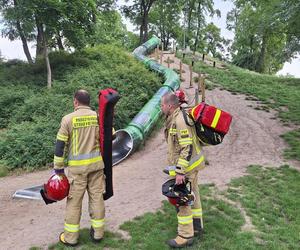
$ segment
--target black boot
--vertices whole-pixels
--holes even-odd
[[[100,243],[102,240],[102,238],[97,239],[95,238],[94,233],[95,233],[93,227],[91,227],[90,230],[90,236],[93,242],[96,243]]]
[[[178,236],[174,239],[170,239],[172,240],[167,241],[167,244],[172,248],[183,248],[189,246],[191,246],[193,243],[193,238],[185,238],[181,236]]]
[[[193,220],[194,236],[196,237],[200,237],[202,235],[203,231],[201,220],[200,218],[194,218]]]

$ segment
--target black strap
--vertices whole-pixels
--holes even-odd
[[[195,125],[195,122],[192,122],[192,124],[189,123],[188,119],[187,115],[188,117],[188,115],[184,109],[182,108],[180,108],[182,112],[186,125],[190,126],[191,127]]]

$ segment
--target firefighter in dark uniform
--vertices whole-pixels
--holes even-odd
[[[178,248],[193,244],[193,237],[200,234],[203,228],[202,213],[202,209],[200,199],[198,183],[198,171],[204,167],[204,156],[202,152],[201,146],[196,136],[195,127],[188,126],[185,121],[181,110],[178,98],[174,93],[168,93],[162,97],[161,106],[162,111],[166,116],[165,131],[165,135],[168,146],[168,163],[170,166],[174,166],[174,171],[170,171],[170,175],[175,177],[176,181],[176,184],[183,184],[187,178],[191,182],[192,190],[195,196],[195,200],[193,206],[179,206],[177,217],[178,221],[178,234],[176,238],[168,241],[169,246]]]

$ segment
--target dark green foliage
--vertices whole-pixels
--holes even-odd
[[[10,118],[14,116],[15,111],[19,109],[19,107],[23,105],[24,101],[25,97],[26,99],[25,93],[28,95],[32,95],[33,92],[27,87],[25,86],[17,86],[9,85],[9,84],[6,86],[0,86],[0,129],[5,128],[8,124],[10,120]]]
[[[0,142],[0,158],[2,159],[2,163],[6,165],[10,169],[21,167],[26,167],[27,169],[39,167],[44,165],[48,162],[50,162],[53,157],[54,150],[55,136],[55,131],[59,128],[59,124],[55,120],[50,121],[47,119],[43,119],[38,117],[31,122],[23,122],[19,124],[14,124],[10,129],[3,133]]]
[[[0,143],[0,164],[10,169],[19,168],[38,168],[52,162],[55,138],[62,117],[73,110],[72,103],[72,98],[75,91],[80,88],[86,88],[92,95],[91,105],[93,109],[98,110],[98,90],[110,87],[118,90],[122,98],[116,106],[115,119],[115,129],[124,128],[136,114],[158,89],[161,84],[161,79],[147,70],[144,66],[122,50],[109,45],[91,48],[72,54],[59,52],[50,54],[52,64],[54,81],[52,90],[47,90],[39,86],[46,86],[41,82],[45,75],[43,60],[32,66],[22,63],[1,66],[0,77],[0,127],[8,129],[1,132]]]
[[[273,74],[282,68],[284,62],[289,61],[292,57],[296,55],[299,50],[299,31],[295,32],[295,28],[298,27],[298,22],[294,16],[299,15],[300,6],[298,1],[289,0],[285,1],[276,0],[262,1],[254,0],[250,1],[240,0],[234,0],[235,7],[227,15],[227,25],[230,30],[234,31],[235,35],[231,48],[232,61],[235,65],[262,73],[266,73]]]
[[[24,86],[25,85],[29,86],[34,87],[45,85],[46,79],[46,74],[44,74],[44,68],[43,71],[39,70],[39,64],[35,65],[32,66],[26,63],[22,62],[15,63],[11,64],[11,61],[6,62],[8,63],[4,63],[0,65],[0,86],[9,87],[8,85],[20,85]]]
[[[34,65],[30,65],[21,61],[11,60],[6,63],[0,64],[0,86],[5,86],[6,88],[10,85],[23,85],[30,86],[30,88],[44,87],[46,84],[46,65],[44,59],[37,59],[37,61]],[[93,62],[82,55],[78,53],[69,54],[66,52],[60,51],[58,52],[53,52],[49,54],[53,77],[54,80],[64,80],[65,75],[68,70],[73,71],[78,68],[86,67]]]

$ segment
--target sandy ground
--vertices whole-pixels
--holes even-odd
[[[259,164],[277,166],[286,163],[281,156],[283,150],[286,145],[279,136],[289,129],[283,128],[278,120],[273,119],[275,114],[253,109],[249,105],[257,104],[252,101],[246,101],[243,95],[233,95],[229,92],[216,89],[207,93],[207,102],[233,114],[233,122],[229,133],[221,145],[204,148],[209,165],[201,172],[200,183],[214,183],[222,190],[232,178],[244,175],[247,166],[251,164]],[[163,138],[162,129],[153,135],[146,143],[144,148],[114,168],[114,196],[106,202],[106,229],[116,231],[122,223],[146,212],[153,212],[161,206],[161,202],[164,198],[161,194],[161,185],[166,177],[161,171],[166,164],[166,145]],[[57,242],[58,235],[63,229],[65,202],[60,202],[47,206],[41,201],[24,200],[11,198],[13,193],[18,189],[42,184],[49,176],[49,171],[44,171],[18,176],[11,176],[0,179],[0,240],[1,244],[0,249],[27,249],[35,245],[46,249],[49,244]],[[80,227],[89,227],[89,222],[86,199],[84,200],[83,213]],[[185,76],[185,82],[182,86],[189,94],[191,99],[195,89],[185,89],[188,85],[189,79],[188,67],[184,64]],[[171,68],[179,68],[177,58],[175,64],[171,64]],[[173,55],[165,55],[165,59],[169,56]]]

